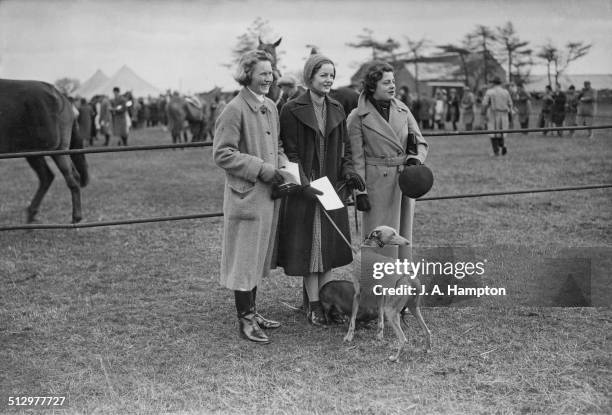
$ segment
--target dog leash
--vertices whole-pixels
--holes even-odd
[[[356,206],[356,199],[355,190],[351,188],[351,194],[354,206],[354,217],[355,223],[356,233],[359,234],[359,223],[358,214]],[[346,188],[346,182],[345,182],[341,184],[337,190],[337,192],[340,192],[345,186]]]
[[[323,206],[319,203],[320,207],[322,211],[327,218],[346,244],[349,247],[355,256],[356,255],[360,252],[359,251],[353,247],[342,232],[337,225],[329,215]]]

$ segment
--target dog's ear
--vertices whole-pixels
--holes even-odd
[[[380,241],[381,235],[382,234],[381,231],[377,230],[375,230],[371,232],[366,239],[372,240],[376,240]]]

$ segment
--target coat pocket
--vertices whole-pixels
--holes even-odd
[[[228,175],[227,178],[228,187],[230,188],[235,195],[241,199],[245,198],[250,192],[252,192],[255,187],[255,183],[246,180],[232,175]]]
[[[258,218],[258,209],[261,209],[258,193],[261,191],[255,183],[233,176],[228,175],[224,210],[228,220],[254,220]]]

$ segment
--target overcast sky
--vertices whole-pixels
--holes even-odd
[[[279,50],[283,52],[281,64],[285,71],[300,71],[309,52],[305,45],[314,44],[337,63],[337,86],[346,84],[359,63],[367,59],[368,51],[345,46],[347,42],[354,41],[364,27],[369,27],[380,40],[393,37],[405,45],[405,36],[415,39],[426,37],[434,44],[458,42],[479,23],[494,27],[512,20],[520,37],[531,42],[536,49],[549,39],[559,46],[571,41],[580,40],[595,44],[589,55],[571,65],[568,74],[612,73],[612,0],[409,0],[401,1],[305,0],[155,1],[133,0],[0,0],[0,78],[37,79],[51,82],[66,76],[84,81],[99,68],[109,77],[125,63],[146,80],[161,89],[169,88],[192,92],[207,90],[216,85],[229,89],[237,88],[229,70],[221,65],[229,62],[237,38],[259,16],[268,20],[273,31],[270,41],[283,37]],[[544,67],[533,69],[541,74]]]

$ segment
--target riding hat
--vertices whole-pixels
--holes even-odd
[[[414,165],[405,166],[398,179],[400,188],[404,196],[415,199],[425,195],[430,190],[433,185],[434,179],[432,171],[426,166],[422,164]]]

